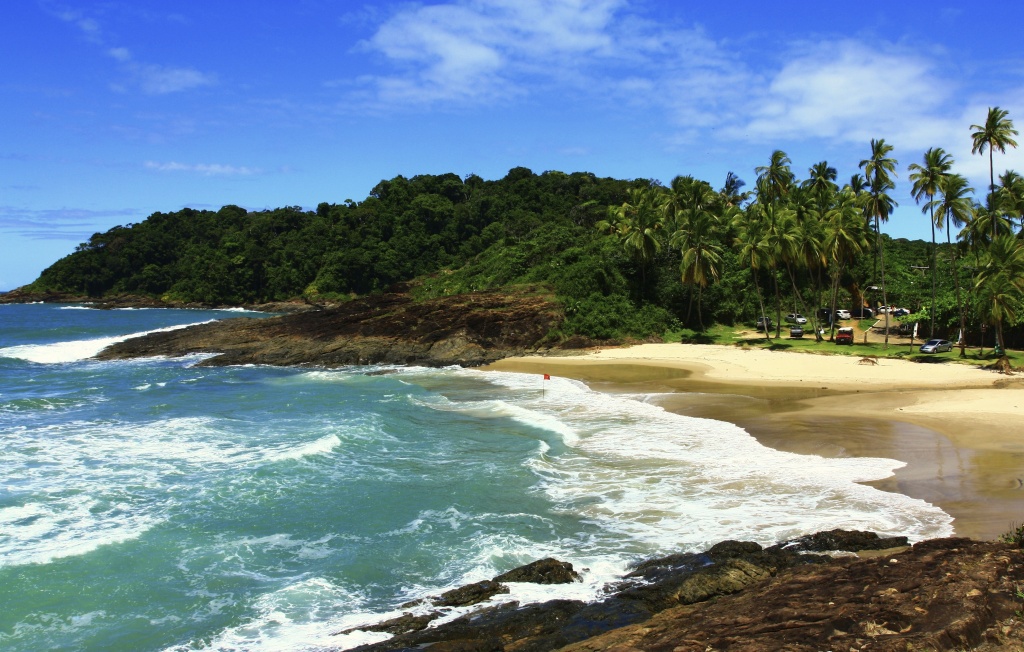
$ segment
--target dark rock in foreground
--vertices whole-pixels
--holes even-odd
[[[572,564],[550,558],[546,558],[512,570],[493,579],[497,582],[523,582],[541,584],[563,584],[581,581],[579,574],[574,570]]]
[[[751,542],[724,542],[703,553],[674,555],[641,563],[599,603],[559,600],[525,606],[510,603],[483,609],[437,627],[426,628],[425,617],[403,616],[409,629],[382,624],[366,630],[395,632],[394,639],[358,648],[361,652],[423,649],[474,652],[493,651],[540,652],[562,648],[579,652],[651,650],[684,652],[714,650],[772,651],[777,650],[1024,650],[1022,618],[1018,614],[1024,606],[1024,551],[1006,544],[976,542],[964,539],[939,539],[906,548],[904,538],[883,539],[871,534],[835,530],[764,549]],[[819,551],[834,550],[830,545],[868,546],[888,553],[874,558],[832,557],[797,552],[808,545]]]
[[[561,307],[545,296],[529,294],[514,295],[498,292],[484,292],[416,302],[408,294],[390,294],[360,298],[331,308],[264,319],[232,319],[130,339],[107,348],[96,357],[104,360],[157,356],[179,356],[197,353],[219,354],[201,363],[208,366],[251,364],[336,366],[375,364],[438,366],[454,365],[475,366],[537,350],[562,319]]]

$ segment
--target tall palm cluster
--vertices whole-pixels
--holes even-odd
[[[773,296],[777,337],[784,303],[817,320],[816,306],[829,306],[829,314],[835,314],[843,278],[855,260],[873,254],[872,277],[851,285],[854,305],[865,305],[861,286],[880,292],[881,304],[888,305],[882,229],[897,205],[891,194],[896,187],[897,162],[884,138],[870,141],[870,152],[846,185],[837,184],[837,170],[824,161],[810,167],[806,180],[797,180],[785,151],[773,151],[766,166],[758,167],[754,191],[742,192],[745,183],[730,171],[722,188],[716,192],[709,183],[689,176],[677,176],[668,187],[652,184],[631,190],[626,202],[609,208],[607,219],[597,224],[604,232],[616,236],[638,265],[644,287],[653,261],[666,247],[679,252],[681,281],[697,299],[698,317],[702,330],[701,303],[703,289],[719,280],[724,256],[730,249],[749,274],[763,317],[767,297]],[[971,126],[975,153],[989,154],[990,186],[984,204],[976,200],[965,176],[954,172],[953,156],[936,146],[908,168],[913,196],[931,223],[931,304],[925,311],[930,334],[935,337],[936,277],[942,273],[954,277],[961,335],[967,332],[967,302],[971,300],[982,322],[995,326],[997,348],[1003,348],[1003,324],[1016,322],[1024,302],[1024,177],[1011,170],[995,178],[993,152],[1017,146],[1012,122],[1004,109],[990,108],[985,124]],[[946,232],[948,260],[939,261],[936,230]],[[961,288],[962,259],[969,256],[972,282]],[[770,337],[767,320],[760,320],[766,337]],[[822,329],[814,323],[815,337],[822,338]],[[886,311],[886,345],[890,327]]]

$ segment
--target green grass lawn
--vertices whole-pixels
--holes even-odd
[[[977,348],[967,348],[965,358],[960,358],[959,347],[954,347],[953,351],[936,354],[921,354],[918,347],[926,340],[915,339],[913,345],[906,339],[891,339],[887,349],[882,343],[866,343],[857,340],[853,345],[838,345],[827,340],[817,341],[812,332],[807,332],[803,338],[790,338],[788,325],[781,328],[781,337],[776,339],[772,330],[772,339],[767,340],[762,333],[753,336],[753,328],[741,325],[737,326],[716,325],[701,332],[686,329],[665,334],[665,341],[729,345],[753,348],[762,348],[821,354],[850,355],[861,357],[871,356],[902,359],[932,364],[959,363],[981,365],[990,365],[997,359],[991,347],[986,348],[983,356]],[[1013,368],[1024,368],[1024,352],[1008,351]],[[859,324],[862,328],[871,326],[875,320],[864,320]],[[745,335],[738,334],[745,331]]]

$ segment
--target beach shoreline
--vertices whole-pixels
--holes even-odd
[[[765,446],[784,451],[820,456],[886,457],[906,463],[890,477],[868,483],[882,490],[897,492],[935,504],[954,517],[955,534],[981,540],[992,540],[1024,520],[1024,377],[1009,376],[953,362],[926,364],[883,358],[875,364],[861,364],[857,357],[746,349],[717,345],[646,344],[629,347],[597,350],[574,356],[530,356],[505,359],[487,366],[487,370],[548,374],[581,380],[597,391],[648,395],[648,400],[674,413],[729,422],[742,427]]]

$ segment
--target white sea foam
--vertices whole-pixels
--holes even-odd
[[[96,355],[105,348],[119,342],[153,333],[171,331],[186,328],[193,325],[207,323],[214,320],[208,320],[203,322],[173,326],[119,336],[33,345],[23,345],[0,348],[0,357],[15,358],[42,364],[53,364],[74,362],[88,359]]]
[[[179,491],[191,490],[190,479],[195,472],[210,473],[233,467],[240,468],[264,462],[264,451],[229,436],[212,417],[196,417],[137,423],[70,422],[43,428],[11,431],[0,454],[0,464],[5,470],[4,481],[31,499],[20,505],[0,509],[0,567],[51,561],[56,558],[86,554],[103,545],[132,540],[167,518],[167,511]],[[45,457],[40,457],[40,448],[46,449]]]
[[[382,617],[363,610],[367,601],[364,594],[337,585],[323,578],[315,577],[298,581],[286,587],[260,597],[254,605],[255,616],[244,624],[228,628],[203,647],[177,646],[167,648],[165,652],[184,652],[198,649],[222,652],[249,652],[253,650],[264,652],[297,652],[329,649],[345,649],[389,639],[391,635],[358,631],[345,636],[337,633]],[[346,614],[338,617],[337,610],[343,604]],[[397,612],[384,617],[398,616]]]
[[[629,397],[595,393],[579,382],[554,377],[543,394],[536,392],[536,375],[466,371],[507,389],[515,404],[529,411],[546,413],[580,437],[571,454],[537,458],[531,463],[543,480],[543,487],[555,503],[629,539],[645,543],[655,551],[678,548],[683,543],[694,549],[739,535],[767,544],[802,534],[839,527],[871,530],[918,540],[952,533],[951,517],[926,502],[859,484],[887,477],[905,464],[896,460],[876,458],[827,458],[782,452],[766,448],[739,427],[724,422],[681,416]]]
[[[327,455],[335,448],[341,445],[341,439],[336,435],[332,434],[308,443],[291,448],[271,453],[266,456],[267,461],[275,462],[279,461],[300,459],[307,456],[318,455]]]

